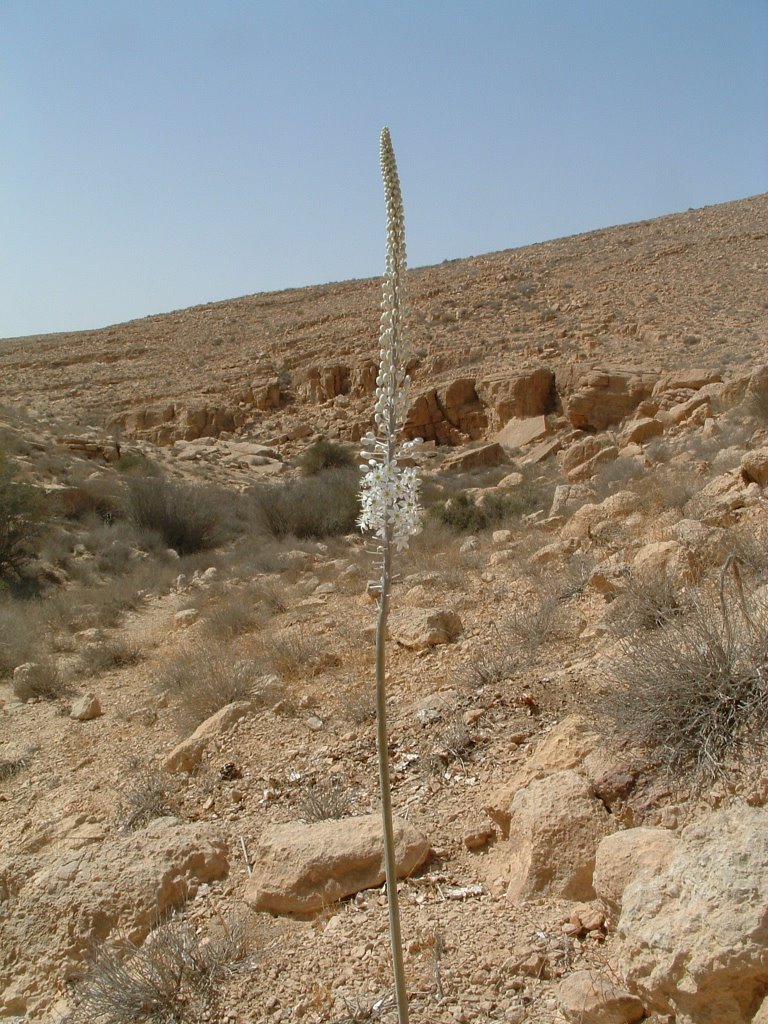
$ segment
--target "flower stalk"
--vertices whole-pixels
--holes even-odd
[[[372,533],[379,543],[380,577],[375,585],[379,594],[375,652],[377,745],[384,845],[385,872],[395,992],[399,1024],[408,1024],[409,1017],[401,935],[389,763],[386,709],[386,631],[389,612],[393,551],[405,548],[410,537],[420,531],[422,514],[418,498],[419,480],[414,468],[398,465],[398,460],[418,442],[399,442],[408,409],[410,382],[406,367],[411,354],[407,326],[408,306],[405,285],[406,259],[403,207],[397,168],[389,131],[385,128],[381,132],[380,152],[387,210],[387,253],[382,295],[380,330],[380,358],[374,414],[374,430],[363,438],[365,463],[361,491],[361,513],[357,523],[361,529]]]

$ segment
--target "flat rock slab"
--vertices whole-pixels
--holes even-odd
[[[385,876],[381,817],[377,814],[306,824],[298,822],[271,826],[262,833],[255,855],[252,874],[245,893],[245,901],[258,910],[280,913],[311,913],[359,891],[380,886]],[[394,819],[397,875],[401,878],[412,874],[428,857],[430,845],[425,836],[409,823]]]

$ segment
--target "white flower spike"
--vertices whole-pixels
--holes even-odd
[[[406,547],[410,537],[421,531],[422,511],[419,502],[419,480],[414,468],[398,466],[398,457],[413,447],[414,441],[398,445],[398,438],[404,425],[409,405],[410,379],[406,369],[411,353],[407,323],[409,309],[405,287],[406,257],[403,206],[396,162],[388,128],[384,128],[381,134],[380,154],[387,209],[387,238],[386,267],[383,281],[380,326],[380,359],[374,411],[375,432],[363,437],[367,467],[361,485],[361,512],[357,522],[361,530],[370,532],[387,544],[392,541],[398,551]]]

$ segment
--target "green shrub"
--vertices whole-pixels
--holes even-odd
[[[134,477],[128,481],[128,508],[130,519],[138,529],[152,531],[159,535],[167,547],[183,555],[211,549],[220,543],[223,523],[223,503],[220,495],[205,488],[187,485],[160,477]]]
[[[37,545],[46,517],[46,504],[44,496],[38,489],[18,481],[13,466],[0,453],[0,580],[21,577],[28,561],[36,553]]]
[[[359,480],[357,471],[330,469],[315,476],[286,483],[264,485],[255,492],[257,512],[263,530],[277,539],[291,536],[301,539],[316,539],[353,532],[359,512]]]
[[[321,439],[313,444],[304,452],[299,461],[305,475],[312,476],[330,469],[352,469],[356,467],[358,462],[354,452],[346,446],[327,439]]]

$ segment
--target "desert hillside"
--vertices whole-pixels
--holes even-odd
[[[768,368],[766,353],[768,195],[411,272],[414,386],[406,426],[420,478],[425,527],[397,561],[387,647],[391,765],[406,972],[413,1024],[767,1024],[768,984]],[[371,279],[244,297],[93,331],[0,341],[0,1016],[13,1024],[209,1024],[394,1021],[380,830],[374,703],[375,556],[358,530],[359,440],[372,421],[380,282]]]
[[[561,377],[582,364],[635,365],[658,372],[694,365],[725,369],[760,360],[766,341],[768,194],[744,200],[412,271],[410,279],[414,339],[421,358],[413,373],[417,387],[434,387],[461,375],[471,377],[518,371],[543,363]],[[89,422],[125,420],[130,434],[143,429],[162,441],[235,426],[276,433],[301,417],[325,433],[348,437],[367,407],[378,328],[379,281],[375,279],[254,295],[155,316],[95,331],[7,340],[0,344],[0,401],[25,404]],[[288,417],[279,414],[288,402],[293,404]]]

